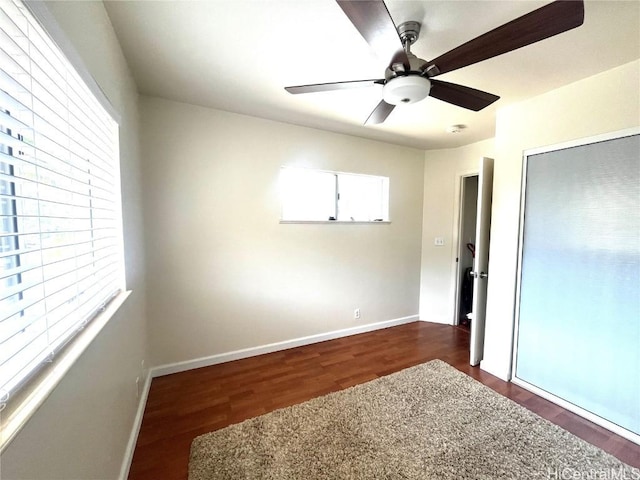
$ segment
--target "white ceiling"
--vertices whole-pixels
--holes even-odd
[[[362,125],[381,98],[381,86],[292,96],[283,86],[362,79],[383,78],[387,60],[376,58],[365,41],[333,0],[241,0],[175,1],[105,1],[105,5],[141,93],[177,101],[426,149],[451,148],[494,136],[495,111],[515,101],[527,98],[640,58],[640,1],[585,1],[585,23],[581,27],[510,53],[437,77],[500,95],[502,99],[480,112],[473,112],[430,98],[416,104],[397,107],[383,125],[367,126]],[[387,0],[386,4],[396,24],[409,20],[419,20],[423,26],[420,38],[411,49],[417,56],[429,60],[479,35],[548,3],[540,0],[460,1],[409,1]],[[459,134],[447,134],[444,129],[451,124],[464,124],[469,127]]]

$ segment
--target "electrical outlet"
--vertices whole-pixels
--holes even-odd
[[[356,319],[360,319],[361,315],[360,309],[358,308],[357,307],[354,311],[354,318]]]

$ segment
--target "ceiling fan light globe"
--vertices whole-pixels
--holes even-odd
[[[431,86],[431,82],[426,78],[419,75],[410,75],[406,76],[401,76],[390,79],[383,87],[383,98],[385,102],[392,105],[409,104],[419,102],[428,96]]]

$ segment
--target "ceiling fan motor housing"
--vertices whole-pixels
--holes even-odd
[[[387,81],[383,88],[383,98],[386,103],[394,105],[407,104],[417,103],[427,97],[430,91],[431,83],[428,78],[422,76],[417,74],[394,77]]]
[[[479,111],[498,100],[498,96],[468,87],[431,78],[501,55],[578,27],[584,23],[584,0],[556,0],[477,37],[427,62],[411,53],[411,46],[420,36],[421,22],[409,21],[396,26],[383,0],[360,1],[348,0],[336,0],[350,21],[374,50],[388,58],[389,53],[393,52],[391,61],[385,71],[385,78],[381,79],[326,83],[285,87],[289,93],[308,93],[383,84],[383,98],[364,123],[378,124],[384,122],[396,105],[416,103],[430,95],[439,100],[474,111]]]

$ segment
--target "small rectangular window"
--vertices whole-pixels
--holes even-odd
[[[288,167],[282,167],[280,181],[283,221],[346,221],[369,222],[389,220],[389,177]]]

